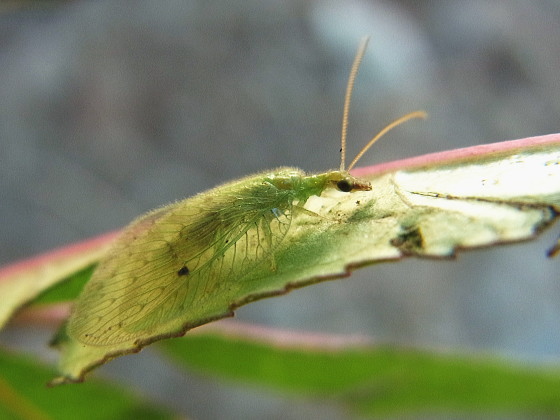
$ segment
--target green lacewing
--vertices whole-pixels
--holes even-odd
[[[182,201],[151,211],[132,222],[117,239],[84,288],[73,309],[67,328],[69,336],[87,346],[111,346],[129,342],[135,345],[159,337],[179,335],[187,329],[189,308],[209,306],[218,287],[229,279],[241,277],[268,261],[267,268],[274,271],[274,253],[290,230],[293,215],[299,211],[313,213],[303,207],[310,196],[319,196],[326,190],[333,189],[350,194],[356,191],[368,191],[373,188],[369,182],[352,176],[349,172],[364,153],[390,129],[412,118],[425,118],[425,112],[417,111],[406,115],[387,126],[366,145],[346,169],[345,166],[346,133],[352,87],[367,44],[364,38],[357,52],[349,77],[345,98],[342,128],[340,169],[318,174],[308,174],[297,168],[286,167],[253,175],[227,183]]]

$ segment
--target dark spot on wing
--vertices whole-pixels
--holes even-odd
[[[185,266],[184,266],[180,268],[177,273],[180,276],[184,276],[189,274],[190,272],[190,270]]]

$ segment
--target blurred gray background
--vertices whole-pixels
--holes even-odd
[[[360,166],[437,151],[560,131],[560,4],[557,0],[431,1],[264,1],[148,1],[0,3],[0,264],[119,228],[141,213],[237,177],[284,164],[314,171],[337,167],[343,97],[348,71],[361,36],[371,35],[370,45],[358,77],[350,116],[349,157],[387,123],[409,111],[423,108],[431,115],[427,122],[411,122],[390,134],[362,159]],[[536,242],[464,253],[455,261],[410,260],[364,268],[346,279],[297,290],[286,297],[264,300],[239,309],[238,320],[303,331],[367,335],[383,342],[412,344],[430,348],[495,353],[528,363],[557,361],[560,353],[560,260],[548,260],[544,254],[558,236],[558,225]],[[343,418],[348,414],[322,401],[297,400],[262,390],[217,381],[194,374],[184,377],[149,350],[113,362],[101,372],[128,382],[151,397],[197,419],[228,418],[260,419]],[[7,345],[43,346],[32,338],[47,339],[48,332],[12,329],[0,336]]]

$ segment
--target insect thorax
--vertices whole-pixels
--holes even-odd
[[[299,170],[290,168],[281,168],[278,172],[266,178],[266,182],[271,184],[280,191],[286,192],[292,196],[294,200],[304,204],[311,195],[320,196],[326,188],[333,188],[343,192],[363,191],[372,189],[369,182],[361,180],[352,176],[345,171],[331,171],[319,174],[314,174],[308,175]]]

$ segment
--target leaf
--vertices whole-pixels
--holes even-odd
[[[15,312],[24,305],[34,300],[46,290],[58,283],[97,262],[106,252],[110,245],[110,240],[115,237],[115,233],[111,233],[71,246],[58,249],[38,256],[34,258],[13,264],[0,269],[0,296],[2,296],[2,303],[0,307],[0,329]]]
[[[186,330],[213,320],[232,315],[234,309],[246,303],[330,278],[345,276],[353,268],[378,261],[395,260],[405,256],[450,257],[459,249],[517,241],[533,237],[556,219],[560,210],[560,141],[558,136],[539,137],[436,154],[401,162],[401,170],[389,165],[356,171],[357,182],[336,171],[301,179],[318,189],[287,196],[286,202],[268,192],[268,183],[277,182],[280,189],[301,173],[289,168],[280,169],[279,175],[259,174],[222,186],[183,202],[148,213],[129,226],[87,286],[70,321],[70,335],[63,333],[57,343],[62,352],[60,367],[64,375],[57,382],[80,381],[88,370],[117,356],[137,351],[154,341],[184,334]],[[340,178],[352,185],[362,182],[360,189],[316,187],[319,182],[339,184]],[[367,182],[371,182],[374,190],[368,191]]]
[[[182,339],[170,340],[160,343],[161,349],[186,369],[229,379],[233,381],[290,393],[301,397],[324,398],[326,403],[344,405],[360,416],[377,417],[409,415],[413,413],[438,414],[499,414],[504,415],[525,414],[557,417],[560,413],[560,369],[540,366],[530,368],[521,364],[478,355],[463,355],[378,344],[363,337],[323,335],[276,330],[230,323],[222,324],[192,332]]]
[[[61,420],[68,419],[120,419],[131,418],[154,419],[166,419],[177,418],[166,411],[151,404],[144,399],[138,397],[115,386],[111,386],[98,381],[92,381],[84,386],[62,389],[46,388],[45,383],[54,375],[54,370],[43,366],[25,357],[14,355],[0,348],[0,419],[27,419],[32,420],[55,419]]]

